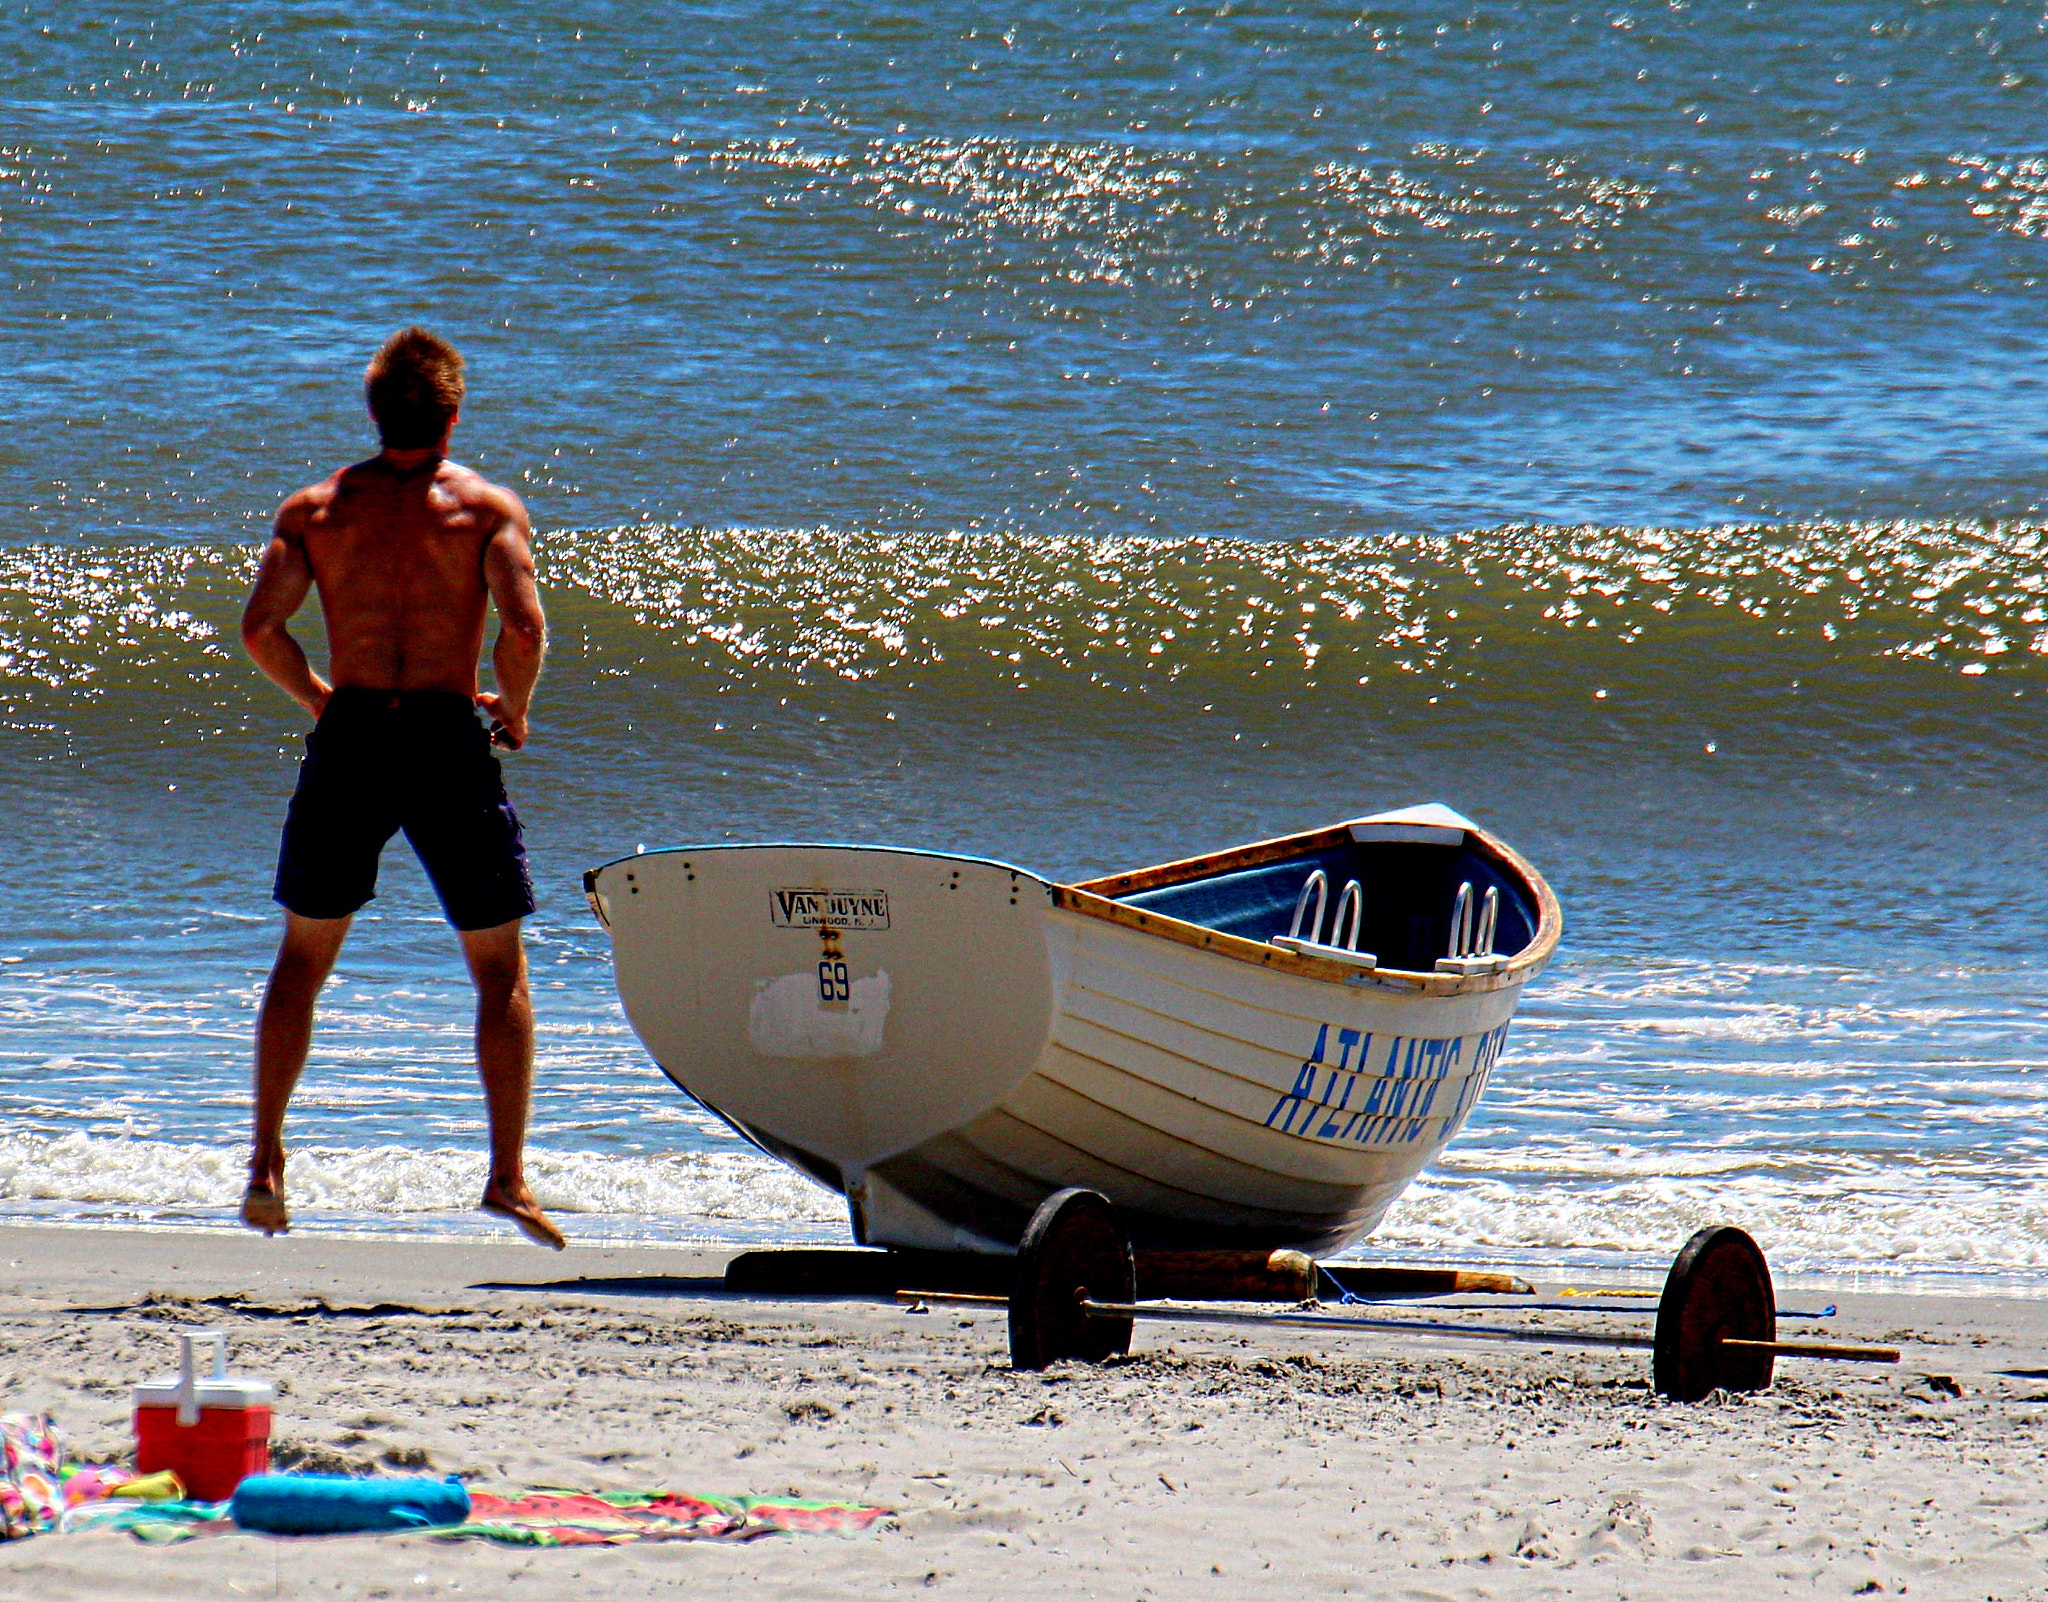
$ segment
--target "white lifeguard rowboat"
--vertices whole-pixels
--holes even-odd
[[[1522,987],[1549,960],[1562,928],[1557,898],[1530,865],[1456,812],[1433,804],[1081,884],[1058,885],[994,861],[911,850],[821,845],[737,845],[646,851],[587,872],[584,889],[613,941],[617,982],[631,1024],[671,1080],[755,1144],[847,1197],[856,1240],[891,1247],[1012,1252],[1036,1205],[1063,1186],[1086,1186],[1112,1198],[1141,1246],[1333,1250],[1367,1233],[1469,1117],[1499,1056]]]

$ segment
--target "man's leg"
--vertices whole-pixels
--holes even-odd
[[[242,1207],[242,1222],[269,1235],[290,1228],[283,1187],[284,1160],[283,1129],[289,1100],[305,1066],[311,1042],[316,996],[331,972],[352,921],[350,917],[317,920],[287,911],[285,932],[259,1011],[256,1040],[254,1132],[249,1184]]]
[[[513,1221],[530,1239],[558,1250],[566,1246],[565,1238],[534,1201],[523,1178],[523,1150],[530,1108],[534,1060],[534,1026],[519,919],[486,929],[461,931],[460,937],[477,994],[476,1049],[491,1127],[491,1169],[481,1206],[486,1211]]]

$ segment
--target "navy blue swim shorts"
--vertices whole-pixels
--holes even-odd
[[[459,931],[486,929],[529,915],[535,908],[521,825],[504,789],[501,771],[473,702],[455,692],[336,690],[311,733],[283,832],[274,899],[302,917],[329,919],[352,915],[374,897],[381,848],[402,828],[435,888],[447,918]]]

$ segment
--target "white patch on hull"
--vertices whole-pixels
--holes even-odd
[[[753,1049],[768,1057],[803,1060],[839,1060],[872,1057],[882,1049],[891,993],[891,981],[886,969],[852,982],[850,1001],[831,1005],[820,1000],[817,975],[807,971],[755,982],[755,993],[749,1007],[748,1038]]]

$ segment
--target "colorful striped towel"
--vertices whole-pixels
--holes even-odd
[[[430,1533],[446,1539],[483,1539],[502,1543],[548,1547],[667,1540],[744,1541],[779,1533],[860,1533],[888,1514],[888,1509],[843,1502],[784,1497],[706,1497],[671,1491],[590,1493],[538,1488],[514,1499],[474,1491],[469,1521]]]
[[[855,1534],[868,1530],[890,1510],[853,1503],[790,1497],[700,1496],[672,1491],[587,1493],[549,1487],[510,1498],[472,1491],[470,1519],[462,1524],[412,1532],[450,1540],[479,1539],[503,1544],[545,1547],[693,1540],[740,1542],[777,1534]],[[62,1517],[65,1532],[116,1528],[150,1543],[168,1543],[235,1530],[226,1503],[175,1501],[148,1504],[105,1499],[75,1508]]]

